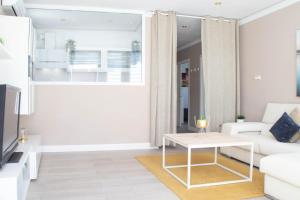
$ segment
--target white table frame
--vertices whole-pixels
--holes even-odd
[[[238,183],[247,182],[252,182],[253,176],[253,162],[254,148],[254,144],[251,142],[241,142],[231,143],[217,144],[202,146],[204,145],[200,146],[189,145],[187,146],[180,144],[181,143],[165,136],[163,138],[163,147],[162,145],[163,151],[162,161],[163,169],[164,169],[177,180],[189,189],[193,188],[202,187],[221,185]],[[229,147],[231,146],[250,146],[250,158],[249,171],[249,175],[247,176],[225,166],[219,163],[218,162],[218,148],[221,147]],[[199,184],[196,184],[192,185],[191,182],[191,167],[195,167],[208,166],[211,165],[216,165],[244,179],[215,182]],[[173,142],[182,146],[186,148],[187,148],[187,165],[179,165],[167,166],[166,163],[166,140]],[[192,149],[199,149],[201,148],[214,148],[214,161],[210,163],[192,164],[191,165]],[[187,178],[186,182],[183,180],[170,170],[170,169],[179,168],[185,168],[183,167],[187,167]]]

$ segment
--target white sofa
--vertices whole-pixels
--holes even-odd
[[[300,152],[300,143],[282,143],[277,141],[274,137],[269,131],[275,122],[281,117],[284,112],[290,113],[294,108],[299,107],[300,110],[300,104],[288,104],[268,103],[263,117],[262,122],[255,122],[233,123],[227,123],[223,124],[222,129],[222,133],[229,134],[248,139],[254,142],[254,165],[258,167],[260,166],[260,159],[266,156],[274,154]],[[248,147],[227,147],[221,149],[221,153],[245,162],[249,162],[249,151]]]
[[[300,175],[299,171],[300,167],[300,153],[290,153],[286,154],[276,154],[265,157],[261,160],[260,167],[260,171],[265,174],[264,190],[265,194],[266,194],[281,200],[300,200]]]
[[[269,103],[266,108],[262,121],[262,122],[229,123],[222,124],[222,133],[233,135],[250,140],[254,142],[254,165],[261,168],[260,169],[265,175],[265,192],[266,194],[281,200],[300,200],[300,174],[298,171],[300,168],[300,143],[282,143],[277,141],[269,131],[273,124],[281,117],[284,112],[290,113],[293,109],[297,107],[300,109],[300,104],[287,104]],[[225,148],[221,148],[221,153],[245,162],[249,163],[249,148],[243,147],[227,147]]]

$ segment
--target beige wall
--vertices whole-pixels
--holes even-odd
[[[199,118],[200,106],[200,73],[199,70],[197,74],[197,72],[191,72],[190,75],[190,113],[189,117],[191,126],[194,126],[194,123],[193,119],[195,115]],[[180,62],[189,59],[190,61],[190,69],[200,67],[201,44],[202,43],[198,43],[188,48],[178,52],[177,55],[177,61]],[[180,71],[180,67],[178,70]]]
[[[119,143],[130,143],[149,142],[148,125],[148,94],[145,86],[53,86],[36,86],[36,112],[31,117],[21,117],[21,127],[26,127],[31,133],[38,134],[42,134],[44,145],[63,145]]]
[[[295,52],[296,48],[296,30],[300,28],[300,2],[291,6],[241,26],[240,29],[240,50],[241,72],[241,112],[246,115],[247,121],[261,121],[266,102],[300,102],[300,98],[296,96],[296,56]],[[262,75],[262,81],[254,80],[254,75]]]
[[[150,51],[148,50],[150,45],[150,21],[149,17],[146,21],[146,84],[142,86],[96,86],[77,86],[67,85],[63,86],[55,85],[42,85],[36,86],[35,107],[35,113],[31,116],[23,116],[21,119],[21,127],[25,128],[31,133],[43,135],[43,145],[67,145],[88,144],[145,143],[149,142],[149,104],[150,95],[149,88],[149,58]]]

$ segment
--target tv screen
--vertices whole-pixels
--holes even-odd
[[[19,134],[19,123],[20,101],[20,94],[21,96],[20,89],[15,87],[7,85],[0,85],[0,148],[1,152],[0,161],[0,167],[5,164],[12,154],[17,145]]]

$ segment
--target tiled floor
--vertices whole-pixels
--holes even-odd
[[[38,180],[31,183],[27,200],[120,200],[177,200],[176,195],[160,182],[149,172],[135,160],[134,156],[147,154],[160,153],[160,150],[145,150],[143,151],[123,151],[101,152],[77,153],[44,154],[42,161]],[[255,199],[256,200],[266,200],[265,198]]]

